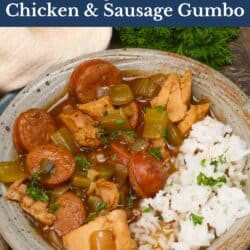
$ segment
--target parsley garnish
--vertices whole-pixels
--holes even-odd
[[[56,203],[52,203],[50,206],[50,210],[53,214],[54,213],[62,206],[60,204]]]
[[[134,207],[134,202],[136,199],[136,197],[132,194],[128,197],[127,202],[127,207],[131,209],[132,208]]]
[[[114,131],[110,133],[109,138],[110,140],[114,140],[115,139],[119,136],[119,132],[118,131]]]
[[[107,116],[108,115],[108,111],[104,111],[103,114],[103,116]]]
[[[101,212],[102,210],[106,209],[108,204],[106,203],[108,202],[103,202],[99,204],[98,203],[97,209],[96,207],[97,212]]]
[[[125,134],[127,135],[134,138],[138,136],[137,135],[135,131],[131,130],[127,130],[123,132],[127,133]]]
[[[143,107],[143,111],[145,115],[147,112],[148,107],[147,109],[147,107]]]
[[[209,164],[214,166],[214,172],[217,172],[218,171],[218,167],[219,161],[218,160],[214,160],[214,159],[210,162],[211,163]]]
[[[160,160],[162,159],[162,155],[160,150],[158,149],[160,148],[155,148],[153,147],[149,149],[148,152],[149,154],[155,158],[155,159]]]
[[[122,119],[118,119],[116,122],[117,125],[120,126],[124,126],[125,125],[125,121]]]
[[[223,153],[222,155],[220,155],[219,154],[218,159],[221,164],[223,164],[227,163],[226,157]]]
[[[117,157],[116,154],[112,154],[114,155],[111,155],[111,160],[114,161],[118,158]]]
[[[214,172],[217,172],[218,171],[218,167],[219,163],[221,164],[225,164],[227,162],[226,157],[224,154],[222,154],[218,156],[218,159],[211,159],[210,165],[213,165],[214,167]]]
[[[206,159],[202,158],[204,159],[201,159],[200,164],[202,167],[205,167],[206,163]]]
[[[162,215],[158,215],[158,220],[163,221],[163,216]]]
[[[165,111],[165,107],[161,106],[157,106],[156,109],[157,112],[162,113]]]
[[[147,208],[146,208],[141,212],[144,213],[148,213],[152,211],[153,210],[149,207]]]
[[[173,182],[172,181],[166,185],[169,187],[172,187],[173,186]]]
[[[161,195],[164,197],[167,195],[167,192],[166,192]]]
[[[203,221],[204,217],[197,215],[193,213],[191,213],[190,216],[190,220],[193,222],[194,226],[199,225],[201,225]]]
[[[33,199],[33,200],[37,201],[41,201],[45,202],[49,201],[49,197],[45,191],[39,186],[38,178],[40,174],[41,173],[37,172],[32,175],[31,181],[27,184],[26,191],[27,195]]]
[[[98,136],[101,141],[104,145],[107,145],[108,144],[108,140],[104,132],[104,129],[103,128],[99,126],[98,129]]]
[[[50,204],[49,208],[52,213],[54,213],[62,206],[60,204],[55,202],[55,198],[54,195],[51,194],[50,197]]]
[[[197,183],[198,185],[209,186],[214,186],[220,183],[226,183],[227,181],[226,177],[224,176],[218,177],[220,178],[215,179],[212,177],[208,177],[201,172],[200,173],[197,177]]]
[[[91,164],[90,163],[84,156],[77,156],[74,158],[77,165],[86,170],[87,170],[89,169]]]
[[[242,188],[246,187],[246,181],[241,181],[240,184]]]

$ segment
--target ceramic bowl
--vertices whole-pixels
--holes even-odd
[[[217,117],[222,121],[228,124],[233,128],[234,132],[247,142],[250,148],[250,102],[247,96],[236,86],[229,80],[221,74],[214,70],[198,62],[188,58],[169,53],[157,51],[141,49],[123,49],[121,50],[109,50],[99,53],[84,56],[74,61],[68,62],[63,64],[50,74],[45,75],[39,80],[34,82],[21,91],[11,103],[2,115],[0,119],[0,161],[12,160],[15,154],[12,142],[12,125],[16,117],[23,111],[32,107],[44,107],[50,103],[63,93],[67,84],[70,75],[73,69],[82,61],[93,58],[102,58],[109,61],[114,64],[123,71],[134,71],[134,74],[140,74],[140,72],[161,72],[166,73],[176,71],[182,75],[186,69],[190,68],[193,73],[193,93],[198,98],[204,96],[209,97],[212,103],[212,110]],[[4,197],[6,188],[1,184],[0,213],[0,232],[8,243],[13,249],[20,250],[29,249],[36,250],[52,249],[52,247],[45,241],[36,232],[29,223],[22,211],[16,203],[7,201]],[[246,249],[250,242],[250,216],[241,219],[234,224],[230,230],[214,242],[210,249]],[[250,179],[247,186],[247,193],[250,194]],[[247,165],[250,167],[250,158]]]

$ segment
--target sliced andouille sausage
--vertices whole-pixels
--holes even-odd
[[[110,63],[104,60],[97,59],[93,59],[85,62],[79,65],[72,74],[70,80],[70,86],[71,94],[76,97],[82,103],[86,103],[93,100],[97,98],[97,92],[98,88],[111,85],[120,83],[122,80],[122,75],[119,69]]]
[[[55,212],[56,220],[53,227],[59,236],[62,236],[76,229],[82,225],[86,217],[86,212],[85,207],[81,199],[75,194],[71,192],[67,192],[62,195],[56,199],[56,203],[60,205],[59,209]]]
[[[71,153],[63,148],[59,146],[52,144],[46,144],[48,145],[43,145],[36,148],[27,155],[26,162],[26,167],[29,173],[33,174],[40,171],[41,167],[41,163],[43,159],[50,160],[53,164],[53,169],[47,179],[41,179],[42,183],[47,186],[54,186],[63,183],[71,178],[74,172],[75,168],[75,164],[74,159]]]
[[[50,137],[56,130],[56,125],[54,120],[52,116],[43,109],[30,109],[25,112],[21,113],[16,120],[14,124],[13,131],[13,138],[14,144],[18,152],[28,152],[33,149],[37,146],[41,145],[48,144]]]
[[[163,167],[161,162],[156,160],[148,154],[142,151],[141,151],[132,155],[130,159],[129,166],[129,176],[131,184],[136,193],[140,196],[144,198],[146,197],[150,197],[157,193],[158,191],[164,187],[166,179],[166,174]]]

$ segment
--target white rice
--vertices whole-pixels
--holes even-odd
[[[130,225],[130,229],[134,238],[137,242],[139,246],[139,250],[163,249],[186,250],[209,246],[214,239],[228,230],[237,219],[250,214],[250,203],[242,189],[241,184],[247,180],[248,174],[245,168],[246,164],[246,157],[250,152],[247,148],[246,143],[237,136],[233,135],[230,127],[210,117],[206,117],[203,121],[197,123],[193,126],[189,136],[184,142],[176,159],[175,164],[178,171],[168,178],[165,188],[157,193],[155,197],[142,200],[140,204],[140,209],[141,215],[140,219]],[[197,177],[201,174],[214,179],[223,178],[226,183],[222,182],[214,186],[198,185]],[[191,214],[199,216],[202,221],[198,224],[194,225]]]

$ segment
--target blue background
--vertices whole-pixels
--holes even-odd
[[[0,26],[250,26],[250,0],[201,0],[182,1],[172,0],[110,0],[115,6],[149,6],[153,7],[162,6],[166,7],[169,6],[174,9],[174,15],[168,18],[164,18],[164,21],[158,22],[153,21],[153,19],[144,17],[142,18],[137,17],[133,18],[125,17],[112,17],[108,18],[103,16],[103,10],[104,0],[73,0],[69,1],[61,0],[56,0],[50,1],[54,6],[78,6],[81,17],[8,17],[5,12],[7,4],[13,2],[22,2],[15,0],[0,0]],[[178,5],[184,2],[187,2],[194,6],[221,6],[221,3],[226,2],[227,5],[235,8],[239,6],[245,8],[245,15],[242,17],[205,17],[201,18],[197,17],[180,17],[177,12]],[[99,18],[92,17],[88,18],[82,16],[88,2],[94,3],[95,7],[99,7]],[[32,2],[36,2],[38,6],[42,6],[48,1],[40,0],[23,0],[24,3],[31,6]]]

